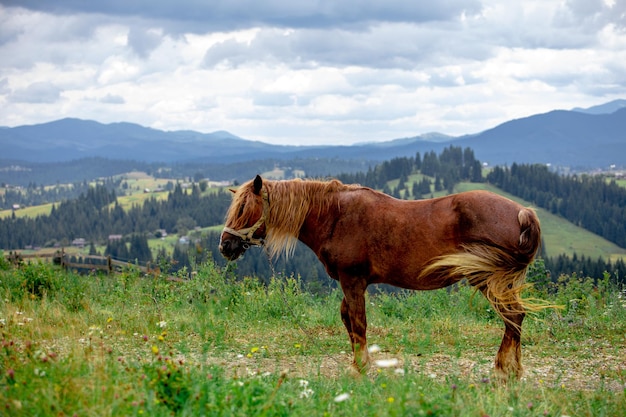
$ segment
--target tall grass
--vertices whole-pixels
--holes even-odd
[[[626,310],[608,276],[595,281],[574,276],[534,293],[564,306],[563,311],[550,311],[526,320],[524,337],[527,377],[504,387],[491,382],[489,371],[502,335],[501,322],[483,299],[464,286],[429,292],[372,293],[368,297],[369,341],[382,351],[373,355],[374,359],[398,358],[398,366],[373,368],[367,375],[356,379],[348,370],[352,353],[338,312],[342,294],[337,290],[321,296],[305,291],[297,277],[275,277],[267,287],[252,277],[240,281],[212,264],[202,265],[189,279],[171,280],[161,277],[146,277],[131,268],[116,276],[82,276],[42,264],[23,265],[19,270],[0,263],[0,415],[128,415],[321,416],[386,415],[503,416],[547,415],[596,416],[624,415],[626,410],[625,387]],[[571,369],[604,357],[603,368]],[[553,364],[552,375],[543,375],[547,363]],[[580,380],[573,380],[569,372],[580,375]]]

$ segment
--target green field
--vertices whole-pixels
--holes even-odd
[[[253,278],[238,282],[210,264],[199,267],[195,279],[176,282],[160,277],[146,278],[131,269],[114,276],[80,276],[45,265],[33,264],[16,270],[0,265],[0,415],[19,417],[36,415],[73,416],[356,416],[620,416],[626,414],[626,306],[606,279],[594,288],[590,280],[574,280],[547,293],[532,293],[564,306],[563,310],[548,310],[525,320],[522,340],[525,375],[520,381],[502,385],[491,377],[492,362],[502,335],[502,324],[480,295],[472,299],[472,291],[462,286],[458,290],[369,295],[367,302],[369,343],[380,348],[371,356],[376,362],[365,376],[356,376],[349,371],[350,347],[339,313],[342,292],[334,290],[327,295],[313,295],[303,290],[297,279],[283,277],[266,287]]]

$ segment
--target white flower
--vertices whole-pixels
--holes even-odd
[[[156,323],[157,326],[161,328],[165,328],[167,326],[167,322],[165,321],[160,321]]]
[[[380,368],[387,368],[396,367],[399,363],[398,359],[396,358],[393,358],[389,359],[384,359],[375,361],[375,365]]]
[[[310,389],[307,388],[302,391],[299,396],[301,398],[308,398],[314,394],[314,391]]]
[[[302,388],[307,388],[309,384],[309,382],[307,380],[301,379],[299,381],[299,386]]]
[[[6,320],[4,318],[0,318],[0,325],[5,326],[6,324]]]
[[[343,402],[349,399],[350,398],[350,394],[346,393],[342,393],[334,398],[334,402],[337,403]]]
[[[381,349],[379,345],[375,344],[374,344],[370,346],[369,347],[368,349],[369,353],[375,354],[381,352]]]

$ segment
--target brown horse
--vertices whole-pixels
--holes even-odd
[[[338,280],[344,293],[340,311],[351,342],[354,355],[353,366],[362,373],[369,363],[366,335],[365,291],[369,284],[384,283],[412,290],[431,290],[445,287],[464,279],[484,294],[504,321],[505,333],[495,360],[495,371],[500,378],[520,377],[522,372],[520,340],[522,323],[527,309],[534,307],[520,298],[527,269],[540,244],[540,225],[534,211],[505,198],[486,191],[472,191],[429,200],[402,201],[368,188],[356,185],[345,185],[336,180],[326,182],[297,180],[281,181],[264,180],[258,176],[237,189],[227,214],[219,248],[225,258],[235,260],[252,245],[264,245],[272,257],[283,251],[290,255],[298,239],[312,249],[333,279]]]

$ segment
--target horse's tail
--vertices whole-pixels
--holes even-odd
[[[489,242],[476,242],[464,245],[461,251],[439,257],[425,267],[420,276],[437,276],[455,282],[466,278],[468,283],[482,292],[505,322],[515,326],[520,326],[510,320],[509,316],[554,307],[536,299],[525,299],[521,297],[522,291],[530,285],[524,282],[528,268],[538,250],[541,241],[539,220],[533,210],[525,208],[518,213],[518,218],[520,225],[520,234],[517,248],[510,250],[506,250]]]
[[[519,260],[523,264],[529,264],[533,259],[537,252],[541,242],[541,232],[539,220],[534,210],[530,208],[522,208],[518,214],[518,219],[520,226],[519,247],[520,255],[523,257]]]

